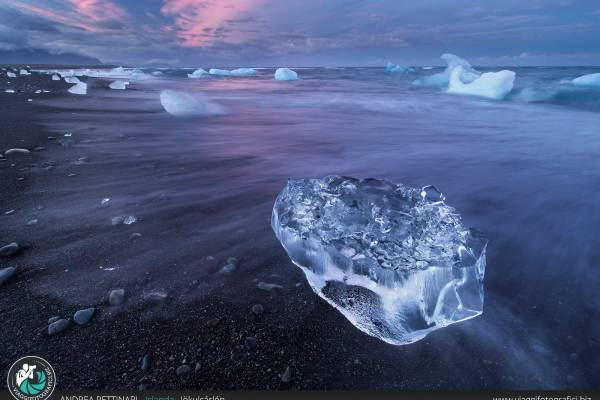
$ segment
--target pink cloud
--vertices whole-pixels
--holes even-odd
[[[232,42],[241,42],[248,38],[246,34],[238,31],[224,31],[223,28],[227,21],[237,18],[258,6],[264,0],[163,0],[161,14],[173,17],[174,30],[182,46],[189,47],[205,46],[217,40]]]
[[[123,20],[127,15],[125,10],[113,2],[105,0],[66,0],[72,7],[74,12],[85,18],[89,18],[93,21],[100,22],[114,20]]]
[[[127,17],[125,10],[109,0],[66,0],[62,2],[60,9],[38,6],[27,2],[15,0],[13,5],[24,11],[32,13],[67,26],[81,29],[90,32],[97,33],[110,30],[100,24],[101,23],[111,21],[125,20]]]

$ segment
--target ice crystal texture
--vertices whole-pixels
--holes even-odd
[[[486,240],[474,231],[464,227],[459,216],[454,209],[446,204],[443,195],[432,186],[417,189],[376,179],[359,179],[337,176],[329,176],[322,179],[290,180],[275,202],[272,214],[272,228],[293,262],[303,270],[313,290],[338,310],[359,329],[386,342],[399,345],[411,343],[423,338],[431,331],[480,315],[483,308],[483,286]]]

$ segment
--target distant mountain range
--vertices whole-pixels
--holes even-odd
[[[38,49],[17,49],[13,50],[0,50],[0,64],[52,64],[75,65],[98,65],[103,64],[99,59],[74,53],[66,53],[54,54],[50,53],[46,50]]]

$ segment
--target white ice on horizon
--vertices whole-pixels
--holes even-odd
[[[298,74],[294,71],[288,68],[278,68],[276,71],[274,76],[275,80],[284,81],[298,80]]]
[[[450,76],[452,72],[456,67],[461,66],[462,68],[461,82],[465,83],[469,83],[476,79],[480,74],[480,72],[472,68],[470,64],[465,60],[453,54],[446,53],[440,57],[448,64],[445,70],[439,73],[417,79],[413,83],[417,85],[447,87],[450,81]]]
[[[51,79],[54,81],[60,81],[60,77],[56,74],[53,74]]]
[[[230,73],[233,76],[253,76],[257,74],[257,71],[253,68],[236,68],[238,69],[231,70]]]
[[[231,76],[231,72],[228,70],[212,68],[209,71],[210,76],[211,75],[222,76]]]
[[[48,74],[56,74],[62,76],[63,78],[70,77],[80,77],[84,76],[96,78],[121,79],[129,80],[142,79],[149,77],[144,72],[136,68],[117,67],[110,69],[92,69],[88,68],[76,69],[45,69],[35,70],[38,72]]]
[[[388,73],[407,73],[414,72],[414,69],[410,67],[405,66],[401,66],[397,64],[394,64],[390,62],[388,62],[385,68],[385,72]]]
[[[452,70],[448,87],[447,92],[453,94],[469,95],[487,98],[497,100],[503,99],[513,88],[515,77],[515,72],[507,70],[503,70],[496,72],[488,72],[481,75],[468,83],[464,83],[462,79],[464,72],[463,67],[459,65]]]
[[[24,69],[20,69],[19,74],[22,75],[31,75],[31,73]]]
[[[16,74],[12,72],[8,71],[7,74],[8,77],[11,78],[16,78]]]
[[[162,106],[169,114],[177,116],[204,116],[202,117],[222,115],[225,114],[225,110],[222,106],[203,97],[197,94],[193,94],[177,91],[167,89],[160,92],[160,101]]]
[[[482,73],[476,70],[465,60],[455,55],[446,53],[440,57],[447,62],[447,68],[442,72],[419,78],[412,83],[418,85],[433,86],[443,88],[448,93],[454,94],[469,95],[498,100],[503,99],[513,88],[516,74],[512,71],[506,70],[495,72]]]
[[[70,88],[68,90],[69,93],[80,95],[86,95],[87,93],[87,84],[83,82],[78,82]]]
[[[118,90],[125,90],[129,82],[122,80],[116,80],[109,84],[109,88],[111,89]]]
[[[572,80],[572,84],[576,86],[593,87],[600,87],[600,73],[593,73],[591,74],[587,74],[579,77]]]
[[[198,68],[190,74],[187,74],[188,78],[195,79],[204,78],[209,76],[210,74],[205,70],[201,68]]]

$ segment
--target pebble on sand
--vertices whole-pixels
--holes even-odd
[[[150,369],[150,358],[148,354],[145,354],[142,359],[141,365],[141,369],[143,370],[147,370]]]
[[[91,319],[93,316],[95,312],[95,308],[89,308],[85,309],[79,310],[75,313],[73,318],[76,323],[80,325],[84,325],[88,323]]]
[[[288,381],[289,383],[292,378],[291,373],[291,369],[288,365],[281,377],[282,382],[287,383]]]
[[[246,337],[244,343],[246,347],[246,348],[251,349],[255,348],[257,344],[256,339],[255,337]]]
[[[20,252],[21,248],[20,247],[17,243],[13,242],[4,246],[0,247],[0,257],[4,257],[6,258],[11,257],[16,255]]]
[[[6,267],[8,268],[4,268],[0,269],[0,286],[2,285],[12,277],[16,271],[16,268],[12,267]]]
[[[125,294],[125,290],[123,289],[115,289],[110,292],[109,297],[109,304],[113,306],[119,305],[123,303],[124,302]]]
[[[160,290],[154,290],[143,294],[142,298],[145,302],[150,303],[160,303],[164,301],[168,298],[168,294],[164,291]]]
[[[280,285],[276,284],[268,283],[264,282],[260,281],[262,282],[258,282],[257,286],[258,288],[266,291],[270,291],[274,289],[284,289],[284,287]]]
[[[48,334],[50,335],[54,335],[59,333],[67,329],[69,325],[69,321],[65,319],[60,319],[48,325]]]
[[[256,315],[260,315],[264,313],[264,309],[263,305],[259,304],[254,304],[251,309],[254,314]]]
[[[218,273],[221,274],[227,274],[225,275],[232,274],[237,269],[236,265],[228,263],[220,269],[219,269]]]
[[[187,365],[184,364],[179,366],[176,371],[177,376],[181,377],[191,372],[191,368]]]
[[[27,149],[21,148],[13,148],[6,150],[4,154],[7,155],[13,155],[11,154],[19,155],[23,155],[28,154],[31,152]]]

